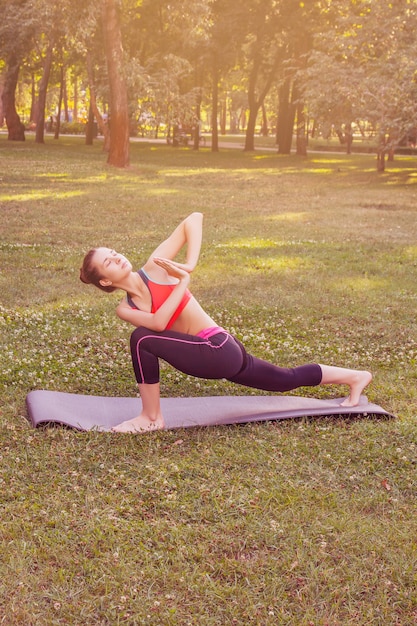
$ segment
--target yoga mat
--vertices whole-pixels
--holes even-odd
[[[341,407],[344,398],[326,400],[295,396],[215,396],[180,398],[161,398],[161,406],[167,429],[236,424],[315,416],[364,415],[383,416],[387,418],[394,417],[379,406],[368,402],[366,396],[361,396],[360,404],[355,407]],[[141,409],[141,402],[139,398],[93,396],[43,390],[34,390],[27,395],[26,402],[29,420],[33,427],[51,423],[60,424],[84,431],[92,430],[109,431],[114,426],[139,414]]]

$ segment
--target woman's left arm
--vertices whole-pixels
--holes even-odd
[[[181,222],[168,238],[157,247],[149,258],[145,266],[145,270],[148,264],[152,264],[155,257],[160,258],[165,258],[173,260],[180,250],[187,244],[186,259],[185,263],[177,263],[178,267],[190,273],[195,269],[198,261],[201,248],[202,238],[203,214],[199,212],[194,212]]]

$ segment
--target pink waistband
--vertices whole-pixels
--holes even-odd
[[[226,332],[223,328],[218,326],[213,326],[215,327],[211,327],[204,329],[198,333],[196,335],[204,339],[207,339],[216,334],[220,332]]]

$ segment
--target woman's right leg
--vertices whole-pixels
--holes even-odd
[[[231,335],[225,331],[220,331],[208,339],[173,331],[156,332],[140,326],[132,333],[130,345],[134,372],[138,383],[154,384],[159,382],[159,359],[161,358],[178,370],[188,375],[200,378],[211,379],[229,378],[238,372],[242,367],[244,356],[240,347]]]
[[[190,375],[203,378],[226,378],[240,369],[243,361],[242,353],[239,347],[228,333],[221,332],[209,340],[172,331],[157,333],[141,326],[131,334],[131,348],[132,360],[142,402],[142,411],[140,415],[124,422],[113,428],[113,432],[141,432],[164,428],[164,421],[160,405],[159,364],[159,358],[163,359],[179,370]]]
[[[142,432],[152,430],[164,429],[164,421],[161,410],[160,403],[160,383],[150,384],[143,383],[138,385],[142,403],[142,411],[137,417],[123,422],[112,428],[112,432]]]

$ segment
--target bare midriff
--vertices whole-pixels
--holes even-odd
[[[197,335],[206,329],[216,327],[216,323],[204,310],[195,298],[193,296],[187,304],[179,316],[172,325],[170,329],[179,332],[193,335]]]

